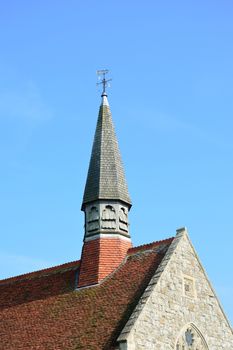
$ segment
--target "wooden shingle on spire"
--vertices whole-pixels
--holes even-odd
[[[102,103],[100,107],[92,151],[83,199],[82,206],[82,211],[86,204],[93,201],[104,199],[119,200],[131,206],[131,202],[129,194],[125,176],[120,153],[112,119],[111,113],[106,94],[102,95]]]

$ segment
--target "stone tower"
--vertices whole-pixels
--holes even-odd
[[[82,287],[99,283],[103,279],[119,266],[126,255],[127,251],[131,246],[131,242],[129,230],[128,214],[131,204],[117,140],[114,128],[110,109],[106,93],[104,90],[102,97],[94,139],[92,151],[82,205],[82,209],[85,214],[85,227],[84,242],[82,252],[80,272],[78,286]]]

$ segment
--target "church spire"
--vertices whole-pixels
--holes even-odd
[[[81,261],[79,281],[78,287],[82,287],[98,283],[110,273],[117,268],[126,255],[128,248],[132,246],[129,232],[128,213],[131,207],[131,201],[129,195],[120,153],[107,96],[106,87],[107,80],[105,78],[106,71],[102,71],[104,76],[102,82],[103,86],[102,99],[99,111],[89,167],[82,205],[82,209],[85,213],[85,225],[84,242]]]
[[[116,200],[124,202],[130,207],[131,205],[131,201],[129,195],[118,144],[115,132],[106,92],[102,93],[102,102],[100,106],[97,124],[95,134],[91,157],[85,189],[83,198],[82,209],[83,211],[87,203],[99,200]]]

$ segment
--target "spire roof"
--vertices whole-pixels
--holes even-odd
[[[131,201],[129,195],[123,167],[118,144],[115,132],[110,109],[106,93],[102,93],[102,102],[100,106],[97,124],[94,139],[89,167],[82,205],[83,210],[86,203],[100,199],[119,200],[131,205]]]

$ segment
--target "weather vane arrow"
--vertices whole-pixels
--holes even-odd
[[[107,95],[106,92],[106,88],[110,86],[109,83],[109,82],[113,80],[111,79],[106,79],[106,74],[110,71],[106,69],[104,70],[97,70],[97,73],[96,71],[99,80],[101,80],[101,81],[96,84],[99,85],[103,85],[103,87],[102,96]],[[101,78],[102,76],[102,79]]]

